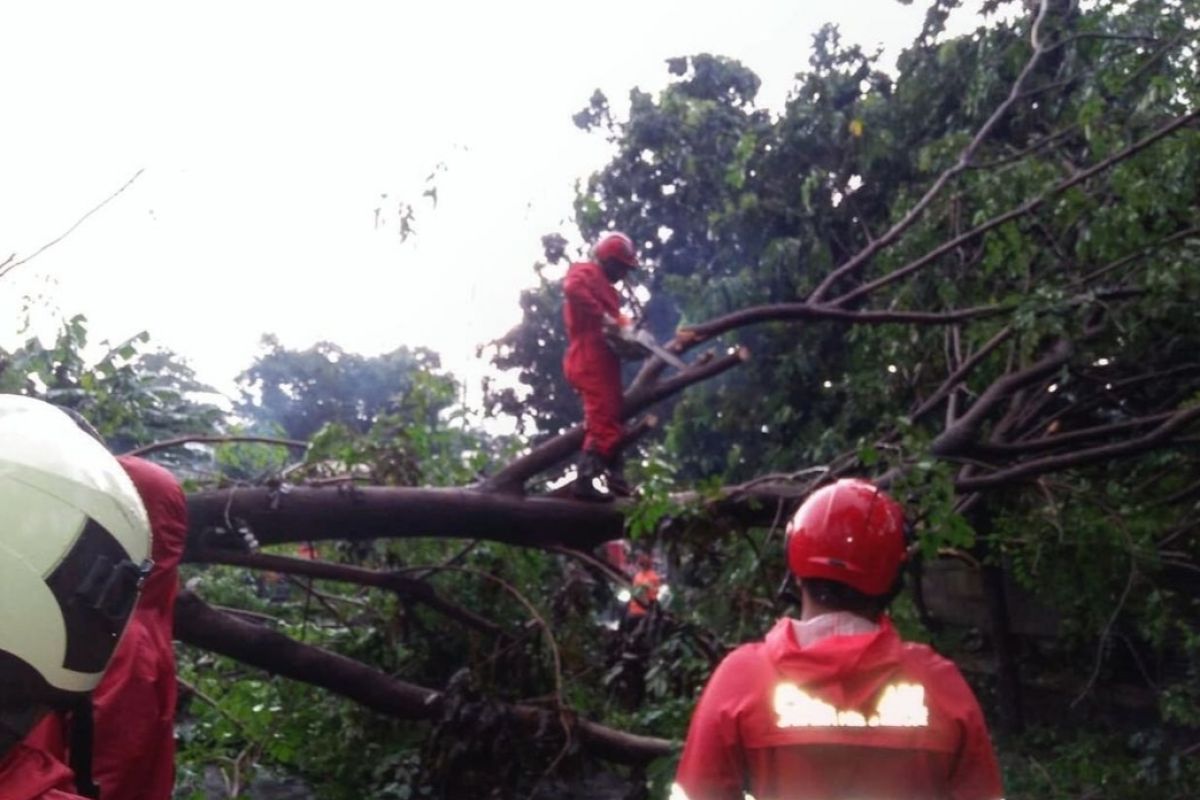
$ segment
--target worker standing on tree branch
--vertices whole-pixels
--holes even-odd
[[[569,342],[564,361],[564,375],[583,400],[585,433],[574,490],[575,496],[587,499],[609,499],[614,495],[628,496],[630,489],[623,476],[618,448],[623,430],[621,419],[622,390],[620,360],[607,341],[606,335],[632,330],[632,321],[621,313],[619,296],[614,286],[638,266],[634,244],[627,235],[616,231],[602,235],[593,248],[591,261],[571,264],[564,280],[564,319]],[[596,479],[606,478],[607,491],[597,487]]]
[[[1001,800],[1004,791],[980,706],[956,667],[927,646],[901,641],[885,611],[901,587],[900,570],[906,551],[904,512],[897,503],[870,483],[846,478],[817,491],[807,499],[787,526],[787,562],[801,595],[801,618],[780,620],[761,642],[743,645],[724,659],[706,686],[692,719],[670,800],[738,800],[751,795],[760,800],[887,798],[898,800]]]

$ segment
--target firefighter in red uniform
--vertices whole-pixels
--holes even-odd
[[[75,762],[76,774],[49,751],[21,740],[47,710],[90,707],[89,694],[99,682],[135,604],[139,585],[149,569],[150,532],[145,510],[132,483],[112,456],[54,407],[31,398],[0,394],[0,799],[5,800],[78,800],[90,791],[87,758]],[[87,737],[80,727],[80,742]]]
[[[629,326],[632,322],[620,312],[620,300],[614,285],[638,265],[633,241],[623,233],[612,232],[602,236],[593,248],[593,261],[571,264],[564,280],[564,319],[569,342],[564,361],[565,377],[583,400],[585,433],[574,494],[586,499],[606,499],[612,494],[629,495],[629,488],[623,477],[617,448],[623,431],[621,420],[622,389],[619,358],[606,342],[606,331]],[[594,480],[606,476],[608,493],[597,489]]]
[[[92,752],[92,776],[104,800],[171,800],[174,784],[174,720],[178,692],[173,644],[173,616],[178,587],[178,567],[184,549],[187,527],[186,499],[179,483],[168,470],[142,458],[121,455],[117,459],[135,487],[145,507],[151,527],[153,569],[145,583],[133,615],[103,679],[93,693],[94,741]],[[67,746],[68,721],[58,714],[46,719],[26,741],[67,760],[70,755]]]
[[[741,646],[723,660],[705,689],[693,715],[671,800],[805,800],[1001,800],[1004,791],[980,706],[956,667],[926,646],[901,641],[884,610],[899,588],[900,567],[905,555],[904,516],[899,504],[868,482],[845,478],[810,495],[787,528],[787,559],[803,598],[801,619],[782,618],[762,641]]]

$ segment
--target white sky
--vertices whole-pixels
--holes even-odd
[[[135,184],[62,242],[0,281],[0,344],[13,346],[22,296],[42,292],[63,315],[87,314],[95,339],[120,340],[142,330],[189,360],[202,378],[227,391],[257,351],[260,334],[274,331],[288,347],[305,347],[322,338],[369,355],[406,345],[426,345],[442,353],[444,364],[466,378],[482,374],[474,346],[501,335],[518,320],[517,292],[533,282],[540,235],[557,229],[569,236],[573,183],[603,165],[608,152],[600,136],[579,132],[570,119],[599,87],[622,114],[630,87],[656,91],[666,84],[665,58],[707,51],[740,59],[764,79],[759,103],[778,110],[808,57],[812,33],[827,19],[840,23],[846,40],[886,47],[889,62],[920,28],[925,4],[901,5],[893,0],[652,0],[497,2],[57,2],[31,0],[0,5],[0,113],[4,117],[0,162],[0,257],[30,255],[144,167]],[[401,244],[395,226],[395,200],[417,207],[416,236]],[[441,161],[436,211],[421,196],[425,176]],[[384,192],[389,226],[376,229],[374,212]],[[971,15],[960,12],[957,28],[975,27]]]

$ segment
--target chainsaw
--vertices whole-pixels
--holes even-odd
[[[642,359],[648,356],[658,357],[670,366],[678,370],[685,370],[688,365],[679,356],[661,347],[650,332],[640,327],[644,318],[644,309],[630,283],[626,282],[622,286],[624,295],[639,322],[633,326],[617,328],[608,332],[608,339],[614,350],[620,357],[632,359]]]
[[[675,354],[667,350],[660,345],[648,330],[625,326],[612,329],[608,334],[609,341],[613,346],[614,351],[623,357],[630,358],[643,358],[650,356],[659,358],[669,365],[679,370],[685,370],[688,365]]]

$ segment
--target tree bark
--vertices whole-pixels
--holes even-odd
[[[234,531],[240,522],[247,525],[262,545],[321,540],[359,541],[377,538],[476,538],[535,547],[562,545],[585,548],[623,536],[623,514],[612,504],[523,497],[461,489],[390,487],[359,487],[347,483],[337,487],[265,487],[231,488],[188,495],[190,549],[205,547],[210,531]]]
[[[288,678],[324,688],[374,710],[397,718],[421,721],[436,718],[441,712],[442,693],[394,678],[351,659],[323,649],[300,643],[272,629],[240,620],[214,609],[191,591],[183,591],[178,598],[175,616],[175,634],[181,641]],[[598,757],[621,763],[640,764],[671,754],[676,746],[669,740],[626,733],[588,720],[575,720],[571,726],[573,734],[587,751]],[[508,705],[503,708],[530,731],[555,730],[559,725],[558,715],[547,710],[524,705]]]

